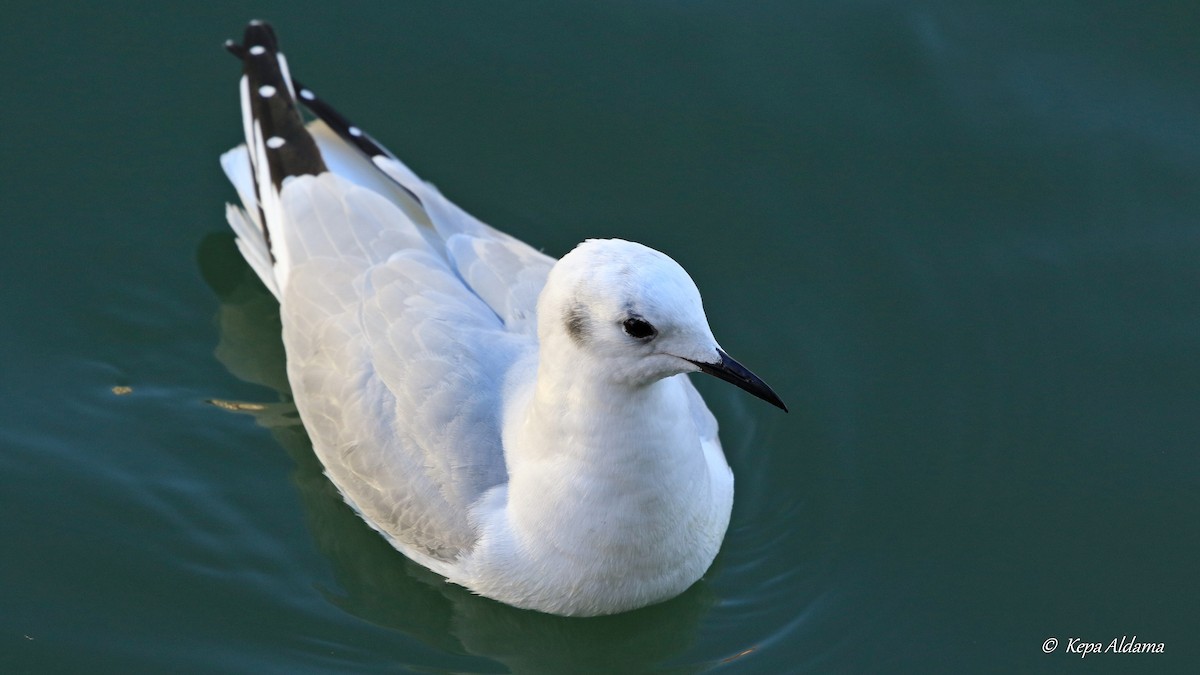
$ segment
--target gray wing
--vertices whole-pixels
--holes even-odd
[[[228,216],[244,256],[280,301],[289,377],[298,408],[324,468],[350,504],[404,552],[435,569],[472,545],[476,537],[468,517],[470,506],[490,487],[507,480],[500,438],[501,390],[511,364],[536,347],[536,301],[553,260],[461,211],[307,88],[293,82],[272,30],[261,22],[250,22],[242,44],[226,43],[244,65],[240,86],[246,144],[225,154],[221,161],[245,208],[229,208]],[[321,119],[305,126],[298,112],[296,96]]]
[[[550,260],[507,238],[458,231],[446,241],[445,252],[436,250],[410,220],[386,198],[329,173],[292,179],[283,188],[282,201],[292,265],[281,303],[290,378],[297,403],[317,453],[334,483],[365,519],[405,551],[448,561],[473,544],[475,535],[467,516],[471,505],[484,491],[506,479],[500,440],[501,394],[509,366],[522,354],[537,347],[528,328],[535,313],[537,279],[543,280]]]

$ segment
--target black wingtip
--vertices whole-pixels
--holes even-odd
[[[378,157],[396,159],[394,155],[321,98],[310,89],[298,81],[293,81],[301,103],[349,144],[355,147],[373,161]],[[393,179],[394,183],[419,205],[422,203],[419,197],[408,187]]]
[[[224,48],[243,62],[252,119],[261,125],[272,182],[278,188],[286,177],[304,174],[319,174],[327,169],[316,145],[306,130],[296,104],[300,103],[319,118],[344,140],[374,161],[382,157],[395,159],[394,155],[299,82],[292,80],[289,87],[285,76],[284,57],[280,52],[276,33],[269,23],[257,19],[249,22],[245,28],[242,45],[227,39]],[[392,179],[419,207],[422,201],[410,188]],[[293,88],[299,101],[291,97]]]
[[[284,57],[279,51],[276,34],[269,24],[260,20],[253,20],[246,26],[242,44],[238,45],[231,40],[225,43],[226,49],[242,60],[245,82],[243,96],[247,98],[245,109],[250,117],[246,122],[246,129],[259,128],[267,166],[254,166],[255,171],[265,171],[276,188],[281,187],[283,180],[291,176],[319,174],[327,170],[317,146],[307,131],[292,94]],[[255,138],[246,138],[248,147],[255,147]]]
[[[243,43],[246,49],[250,49],[256,46],[261,46],[272,53],[278,52],[278,41],[274,30],[270,24],[261,20],[256,19],[249,22],[244,32]]]
[[[239,59],[245,61],[250,52],[249,50],[257,46],[264,48],[259,53],[276,53],[278,49],[278,41],[273,27],[267,22],[255,18],[248,23],[243,36],[243,43],[239,44],[230,38],[223,43],[224,48]]]
[[[246,49],[232,39],[227,39],[223,44],[224,48],[229,52],[240,60],[244,61],[246,57]]]

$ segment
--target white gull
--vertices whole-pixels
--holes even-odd
[[[589,239],[557,261],[463,212],[310,90],[292,80],[270,25],[256,21],[247,26],[243,42],[225,45],[245,64],[240,91],[246,143],[222,155],[222,164],[245,208],[229,206],[227,214],[244,257],[279,301],[289,377],[297,408],[328,476],[363,519],[410,559],[481,595],[523,608],[576,617],[615,613],[662,601],[683,592],[707,570],[719,548],[730,518],[734,481],[718,440],[716,421],[684,373],[700,371],[720,377],[783,409],[773,390],[721,350],[708,325],[698,290],[688,274],[668,256],[635,242]],[[305,126],[297,100],[318,118]]]

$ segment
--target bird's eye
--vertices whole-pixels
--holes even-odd
[[[625,332],[630,336],[637,339],[647,339],[652,338],[657,334],[657,330],[648,322],[640,318],[634,317],[625,320],[622,325]]]

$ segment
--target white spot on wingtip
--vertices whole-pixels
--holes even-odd
[[[348,130],[349,134],[354,137],[361,137],[363,134],[362,130],[355,126],[351,126]]]
[[[266,52],[266,48],[260,45],[255,45],[249,49],[249,54],[256,56],[264,54]]]
[[[282,138],[277,136],[273,136],[265,141],[266,146],[271,149],[277,149],[283,146],[287,142]]]
[[[306,89],[302,89],[299,93],[300,97],[306,100],[315,100],[315,95],[310,90]]]
[[[269,98],[273,96],[276,92],[276,88],[271,85],[263,85],[258,89],[258,93],[264,98]]]

